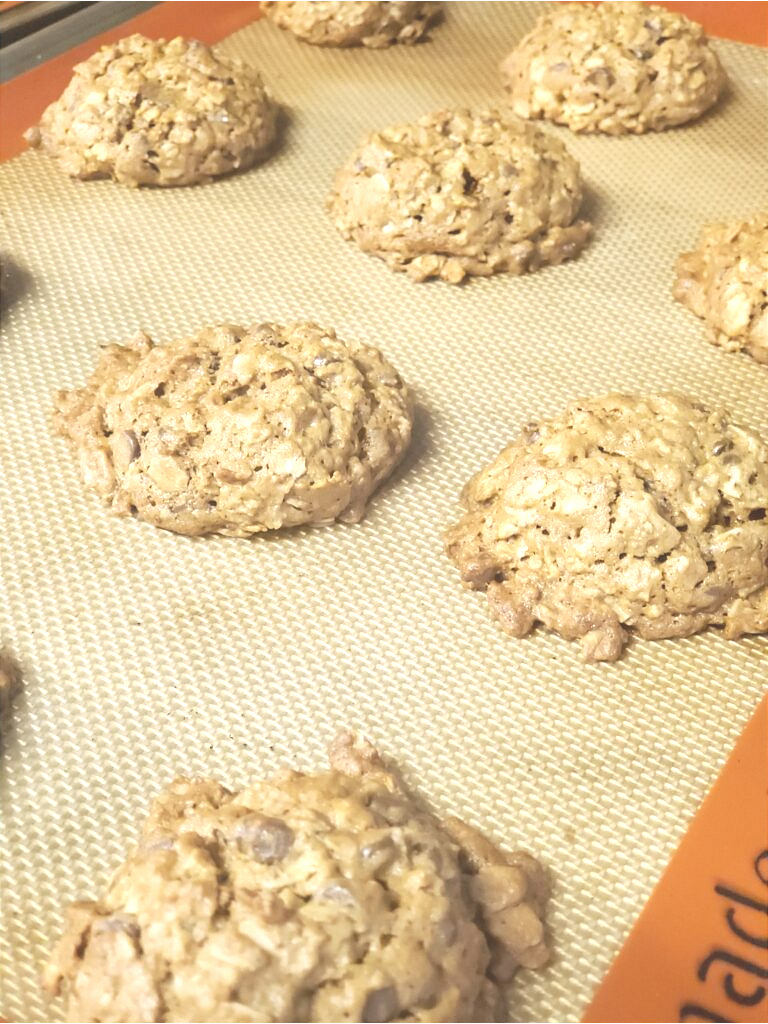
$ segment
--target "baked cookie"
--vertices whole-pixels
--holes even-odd
[[[573,3],[553,5],[503,62],[500,70],[515,112],[525,118],[544,118],[567,126],[575,132],[619,134],[661,130],[693,120],[715,104],[727,77],[701,26],[660,6],[637,3],[606,2],[597,4]]]
[[[320,46],[343,47],[362,45],[371,48],[381,48],[397,43],[411,44],[421,40],[440,15],[442,4],[437,2],[370,2],[366,0],[296,0],[267,0],[260,5],[266,16],[282,29],[286,29],[303,41]]]
[[[499,1012],[500,984],[508,981],[518,966],[539,967],[549,958],[541,917],[549,894],[545,871],[527,853],[503,854],[471,828],[454,820],[445,825],[417,805],[367,743],[340,736],[331,749],[332,770],[310,775],[287,770],[235,793],[212,781],[177,780],[154,802],[137,847],[113,876],[100,900],[75,903],[68,911],[65,931],[45,971],[45,984],[50,994],[66,987],[70,1021],[488,1021]]]
[[[440,111],[412,123],[393,126],[367,136],[338,173],[327,205],[339,232],[364,250],[384,259],[391,268],[405,271],[418,282],[434,276],[458,284],[467,275],[488,276],[497,272],[521,273],[573,257],[587,241],[592,230],[587,222],[575,219],[583,195],[579,165],[559,140],[516,118],[496,111],[455,110]]]
[[[677,262],[677,275],[674,287],[674,297],[688,307],[707,324],[711,341],[730,351],[744,350],[759,362],[768,363],[768,212],[754,216],[751,220],[709,225],[703,229],[697,248],[681,254]]]
[[[463,490],[464,515],[446,534],[446,548],[468,587],[486,591],[492,616],[513,636],[525,636],[537,621],[568,639],[580,639],[586,661],[617,660],[631,630],[647,639],[686,636],[712,625],[722,625],[727,639],[768,630],[768,446],[754,431],[733,424],[725,409],[709,410],[683,396],[613,394],[571,404],[560,417],[532,424]]]
[[[156,526],[187,535],[217,533],[239,537],[286,526],[360,521],[369,496],[394,467],[409,444],[412,423],[411,394],[397,373],[374,347],[340,341],[334,332],[312,323],[262,324],[248,328],[226,325],[203,329],[197,336],[157,346],[142,332],[129,345],[107,347],[86,387],[58,393],[53,421],[58,432],[74,442],[84,483],[99,493],[118,515],[132,514]]]
[[[102,48],[87,61],[76,66],[74,75],[61,97],[46,109],[38,126],[26,132],[27,141],[50,152],[69,176],[84,179],[111,177],[126,185],[181,186],[204,182],[233,171],[247,169],[264,156],[275,138],[277,107],[258,73],[241,61],[218,54],[201,43],[180,39],[154,41],[136,34]]]
[[[20,674],[15,663],[9,654],[4,650],[0,648],[0,712],[9,707],[15,694],[18,690],[20,682]]]

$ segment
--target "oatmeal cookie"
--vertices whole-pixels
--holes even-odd
[[[105,47],[74,69],[74,76],[60,98],[46,109],[38,126],[26,132],[27,141],[48,151],[68,175],[82,179],[111,177],[125,185],[181,186],[204,182],[228,173],[249,168],[266,153],[275,138],[277,107],[257,72],[239,60],[218,54],[199,42],[180,39],[154,41],[137,34]]]
[[[372,2],[368,0],[295,0],[267,0],[260,5],[266,16],[282,29],[286,29],[303,41],[320,46],[343,47],[362,45],[371,48],[381,48],[397,43],[411,44],[423,39],[428,29],[440,16],[442,4],[437,2]]]
[[[707,225],[703,230],[696,250],[680,254],[673,296],[706,322],[711,340],[729,351],[744,350],[759,362],[768,364],[768,213],[762,213],[749,220]]]
[[[635,2],[606,2],[595,5],[584,3],[555,4],[504,61],[500,70],[515,113],[526,118],[544,118],[567,126],[576,132],[619,134],[663,130],[695,119],[715,103],[726,81],[725,73],[701,26],[663,7]]]
[[[288,770],[234,793],[213,781],[178,779],[154,802],[137,846],[111,879],[102,898],[70,906],[65,931],[47,967],[44,981],[50,994],[66,988],[70,1021],[487,1021],[499,1014],[500,988],[520,966],[539,967],[549,958],[542,920],[549,885],[542,867],[526,853],[504,854],[464,823],[451,820],[446,826],[419,806],[366,742],[343,735],[331,746],[331,770],[310,775]]]
[[[492,616],[513,636],[525,636],[537,621],[568,639],[580,638],[586,661],[617,660],[631,630],[647,639],[686,636],[712,625],[723,626],[726,639],[768,630],[768,446],[754,431],[735,425],[724,409],[709,410],[687,398],[671,394],[651,395],[614,394],[573,403],[557,418],[529,425],[520,437],[469,482],[463,493],[464,515],[446,534],[446,548],[468,587],[486,591]]]
[[[409,444],[412,420],[410,391],[376,348],[339,340],[334,332],[307,322],[284,325],[265,323],[246,328],[226,325],[204,329],[194,337],[157,346],[142,332],[128,346],[108,346],[86,387],[58,393],[54,418],[55,429],[74,443],[84,483],[98,492],[118,515],[133,514],[155,526],[189,535],[216,533],[239,537],[286,526],[360,521],[369,496],[394,467]]]
[[[468,275],[488,276],[497,272],[521,273],[573,257],[587,243],[591,225],[575,218],[583,197],[579,165],[560,142],[519,119],[497,111],[445,110],[408,124],[394,126],[368,136],[338,173],[328,206],[338,231],[365,251],[383,258],[393,269],[404,270],[418,282],[435,276],[457,284]]]

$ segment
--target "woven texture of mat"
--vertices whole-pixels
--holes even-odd
[[[716,43],[731,79],[730,95],[702,121],[664,134],[629,138],[578,138],[554,128],[580,160],[590,189],[585,211],[597,226],[594,241],[576,261],[522,278],[502,276],[457,288],[442,283],[416,284],[339,238],[322,207],[335,170],[366,131],[453,104],[503,104],[497,67],[543,7],[532,3],[449,4],[446,21],[425,45],[370,52],[314,49],[260,21],[226,40],[222,48],[257,65],[291,115],[282,149],[269,163],[242,176],[187,190],[132,191],[109,182],[71,182],[43,155],[29,152],[2,167],[2,253],[17,264],[9,277],[1,346],[0,635],[24,667],[24,691],[3,723],[1,1012],[16,1022],[60,1019],[61,1005],[46,1006],[38,986],[38,971],[61,926],[63,903],[95,894],[132,841],[150,800],[175,774],[207,774],[234,785],[284,765],[322,765],[326,743],[340,726],[362,729],[436,808],[462,815],[509,847],[527,847],[551,867],[557,883],[549,917],[557,955],[547,971],[519,975],[510,1002],[511,1019],[578,1020],[766,685],[768,638],[725,642],[715,630],[689,639],[631,643],[619,664],[584,666],[574,645],[540,631],[521,641],[506,637],[488,620],[485,598],[463,591],[441,547],[440,532],[455,517],[460,486],[532,417],[555,413],[573,398],[618,389],[678,389],[731,408],[737,419],[768,434],[768,371],[742,355],[728,354],[705,342],[702,324],[670,298],[674,260],[708,220],[749,215],[766,205],[766,52],[735,43]],[[49,429],[52,391],[84,382],[103,342],[127,340],[139,326],[165,341],[213,323],[311,318],[382,349],[418,393],[420,410],[411,454],[360,525],[297,531],[247,540],[184,538],[108,514],[80,484],[71,452]]]

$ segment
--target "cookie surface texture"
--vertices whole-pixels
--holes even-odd
[[[727,79],[717,56],[700,25],[662,7],[637,3],[606,2],[595,5],[578,3],[554,4],[502,63],[501,72],[514,112],[525,118],[546,118],[578,132],[617,134],[663,130],[695,119],[715,103]]]
[[[260,5],[265,14],[278,26],[291,32],[301,40],[315,45],[341,47],[362,45],[371,48],[381,48],[397,43],[411,44],[422,39],[430,26],[439,16],[443,4],[435,2],[367,2],[363,0],[346,0],[340,3],[329,0],[299,0],[295,2],[280,0],[269,0]]]
[[[541,918],[549,891],[544,870],[526,853],[503,854],[465,824],[452,819],[446,826],[417,806],[367,743],[341,736],[331,748],[332,771],[307,775],[287,770],[235,793],[212,781],[177,780],[154,802],[137,847],[113,876],[102,898],[70,906],[66,927],[44,975],[49,992],[66,988],[70,1021],[491,1021],[499,1011],[500,987],[519,966],[540,967],[549,957]]]
[[[239,537],[286,526],[359,521],[371,492],[391,471],[409,444],[412,420],[410,392],[377,348],[339,340],[333,332],[310,322],[284,325],[268,323],[246,328],[227,325],[203,329],[197,336],[157,346],[141,332],[129,346],[107,346],[87,386],[57,394],[54,428],[74,443],[84,484],[98,492],[118,515],[132,514],[156,526],[187,535],[218,533]]]
[[[583,655],[589,661],[617,659],[631,631],[648,639],[685,636],[713,625],[723,626],[727,639],[768,630],[768,445],[753,431],[735,425],[724,409],[709,410],[687,398],[669,394],[645,396],[615,394],[574,403],[560,417],[527,426],[523,435],[469,482],[463,493],[464,516],[446,533],[446,548],[468,587],[486,591],[492,616],[513,636],[525,636],[537,621],[568,639],[581,639]]]
[[[710,339],[730,352],[744,350],[759,362],[768,364],[768,212],[754,217],[750,220],[708,225],[703,230],[697,246],[693,251],[682,253],[678,260],[674,296],[705,321]]]
[[[202,183],[230,172],[247,169],[266,154],[275,137],[277,107],[257,71],[237,59],[219,55],[199,42],[177,38],[167,42],[133,35],[103,48],[79,66],[61,97],[46,109],[38,126],[25,134],[30,143],[49,152],[69,176],[82,179],[110,177],[126,185],[181,186]]]
[[[590,224],[575,219],[583,196],[579,165],[560,142],[520,119],[494,111],[459,109],[438,112],[412,123],[393,126],[368,136],[338,173],[327,205],[337,228],[344,237],[419,281],[435,276],[456,284],[469,275],[488,276],[497,272],[523,273],[545,264],[556,264],[577,254],[590,236]]]

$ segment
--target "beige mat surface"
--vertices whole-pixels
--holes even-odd
[[[366,130],[454,103],[503,103],[496,67],[544,6],[533,3],[451,3],[446,22],[426,45],[379,52],[316,50],[260,21],[229,38],[222,47],[258,65],[292,117],[282,149],[268,164],[242,176],[186,191],[132,191],[108,182],[70,182],[44,156],[30,152],[1,167],[3,254],[19,264],[3,314],[0,348],[1,559],[0,634],[24,667],[24,692],[3,722],[1,1011],[16,1022],[58,1019],[62,1006],[45,1007],[36,979],[68,900],[94,895],[133,838],[150,799],[175,773],[205,773],[234,785],[283,765],[316,766],[338,727],[362,728],[436,807],[464,816],[510,847],[526,846],[550,866],[557,882],[550,918],[557,956],[546,972],[520,975],[509,1003],[512,1020],[577,1020],[760,697],[768,676],[768,637],[726,643],[715,630],[683,641],[634,642],[617,665],[584,666],[577,646],[540,632],[516,642],[488,621],[484,598],[463,591],[439,541],[463,482],[534,416],[553,413],[574,397],[617,389],[679,389],[730,407],[740,420],[768,434],[768,371],[745,356],[726,354],[705,342],[701,324],[671,300],[672,263],[706,220],[748,215],[766,204],[766,51],[733,43],[716,44],[733,82],[728,99],[691,127],[645,138],[575,138],[555,128],[579,158],[591,191],[585,208],[596,224],[595,240],[578,260],[522,278],[502,276],[463,287],[415,284],[340,239],[322,208],[335,169]],[[80,485],[71,453],[48,428],[52,391],[84,381],[103,342],[126,340],[139,326],[166,340],[212,322],[312,318],[382,349],[417,391],[421,406],[412,453],[361,524],[257,538],[190,540],[109,515]]]

